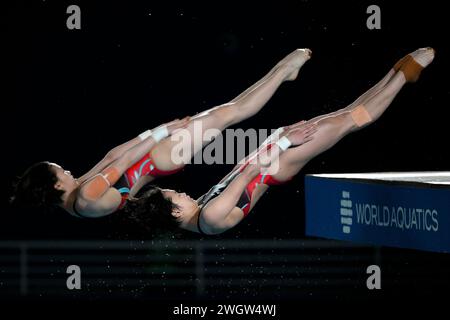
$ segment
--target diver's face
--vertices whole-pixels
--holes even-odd
[[[52,169],[55,173],[56,175],[58,180],[55,185],[55,189],[62,190],[69,193],[71,192],[78,187],[78,182],[72,175],[70,171],[65,170],[60,166],[54,163],[50,163],[50,165]]]
[[[186,194],[187,193],[180,193],[170,189],[162,189],[161,192],[162,192],[164,197],[169,199],[178,207],[172,214],[175,216],[180,216],[184,214],[182,213],[189,213],[195,211],[199,208],[197,202]]]

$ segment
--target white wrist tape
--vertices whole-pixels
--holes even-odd
[[[165,138],[169,136],[169,132],[168,131],[167,126],[162,126],[153,131],[152,136],[155,141],[158,142]]]
[[[146,139],[150,136],[152,135],[152,131],[150,130],[148,130],[140,134],[139,134],[138,138],[139,136],[140,140],[142,141]]]
[[[276,142],[276,146],[277,144],[279,148],[284,151],[288,149],[291,145],[292,144],[289,139],[285,136],[284,136]]]

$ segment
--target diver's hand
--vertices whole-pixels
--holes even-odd
[[[292,146],[299,146],[308,142],[312,140],[314,135],[317,131],[317,124],[313,123],[303,123],[294,127],[287,127],[285,131],[282,135],[286,137],[290,141]]]

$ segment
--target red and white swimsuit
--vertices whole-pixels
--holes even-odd
[[[141,177],[144,176],[150,175],[154,177],[159,177],[171,175],[183,169],[181,168],[174,170],[166,171],[158,169],[155,164],[149,152],[142,158],[128,169],[126,171],[118,182],[114,186],[120,192],[122,196],[122,200],[120,206],[117,208],[119,209],[123,208],[129,196],[130,191],[132,188]]]

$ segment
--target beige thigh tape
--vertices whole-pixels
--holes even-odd
[[[354,109],[350,112],[352,118],[355,123],[358,127],[364,126],[365,124],[369,123],[373,120],[372,119],[370,115],[366,109],[364,105],[360,104],[362,105],[359,105]]]

